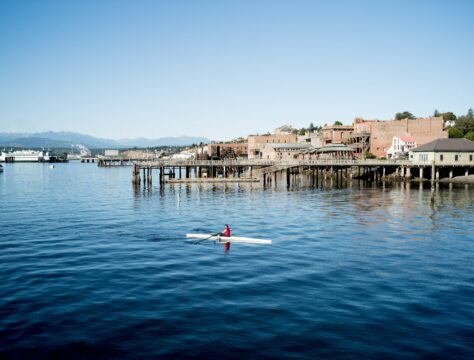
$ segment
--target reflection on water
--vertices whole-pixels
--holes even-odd
[[[91,164],[57,164],[54,172],[39,164],[8,164],[0,179],[0,229],[0,358],[63,358],[73,354],[79,358],[306,358],[472,358],[474,351],[474,295],[472,266],[474,262],[473,188],[460,185],[421,186],[414,183],[373,184],[354,180],[348,183],[331,184],[328,178],[313,188],[304,183],[287,188],[282,181],[269,188],[255,183],[153,185],[149,188],[131,188],[131,168],[101,169]],[[195,244],[186,240],[185,233],[211,233],[219,231],[226,222],[231,225],[233,234],[274,240],[271,246],[232,245],[229,249],[209,241]]]

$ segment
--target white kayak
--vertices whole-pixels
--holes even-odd
[[[236,243],[257,244],[271,244],[272,240],[243,237],[232,236],[228,237],[218,235],[208,234],[186,234],[186,238],[190,238],[206,240],[217,241],[225,243],[227,242],[232,243]]]

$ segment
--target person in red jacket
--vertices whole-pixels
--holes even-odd
[[[227,224],[225,225],[224,226],[224,231],[219,234],[220,236],[225,237],[230,237],[231,234],[229,226]],[[227,252],[230,248],[230,242],[226,242],[224,245],[224,251]]]
[[[224,230],[221,234],[221,236],[227,237],[231,237],[229,236],[231,235],[229,226],[227,225],[228,224],[224,225]]]

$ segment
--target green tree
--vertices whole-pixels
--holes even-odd
[[[450,112],[445,112],[441,114],[440,115],[444,118],[442,119],[446,121],[451,120],[456,120],[456,115],[454,113]]]
[[[463,132],[458,129],[459,128],[453,127],[451,128],[449,128],[448,131],[449,138],[462,138],[463,136]]]
[[[368,151],[367,150],[364,154],[365,159],[372,159],[376,158],[376,156],[370,152]]]
[[[434,116],[435,117],[439,117],[440,115],[440,114],[436,108],[434,111],[433,117]]]
[[[310,123],[308,130],[309,131],[311,132],[315,130],[314,124],[312,123]]]
[[[472,141],[474,141],[474,131],[469,131],[464,137],[469,140]]]
[[[403,111],[405,112],[399,112],[395,114],[395,118],[396,120],[409,119],[415,119],[415,116],[411,113],[407,111]]]
[[[461,131],[463,135],[466,134],[471,131],[474,131],[474,113],[472,109],[473,108],[470,108],[465,116],[461,116],[457,119],[454,127]]]
[[[299,131],[299,135],[301,136],[305,135],[306,131],[306,129],[305,128],[301,128]]]
[[[335,121],[334,124],[336,126],[342,126],[343,124],[343,123],[339,121]]]

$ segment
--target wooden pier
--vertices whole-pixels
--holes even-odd
[[[153,171],[157,175],[160,186],[166,183],[217,182],[248,182],[260,181],[264,186],[271,185],[276,185],[277,181],[283,181],[287,187],[297,182],[298,177],[306,176],[312,185],[317,184],[318,180],[330,177],[338,180],[357,178],[378,182],[383,179],[414,180],[436,182],[443,178],[452,178],[456,176],[474,174],[474,162],[442,164],[413,162],[406,160],[374,160],[304,160],[284,161],[262,160],[182,160],[138,161],[133,163],[132,178],[132,183],[136,185],[142,184],[151,186],[153,181]]]

